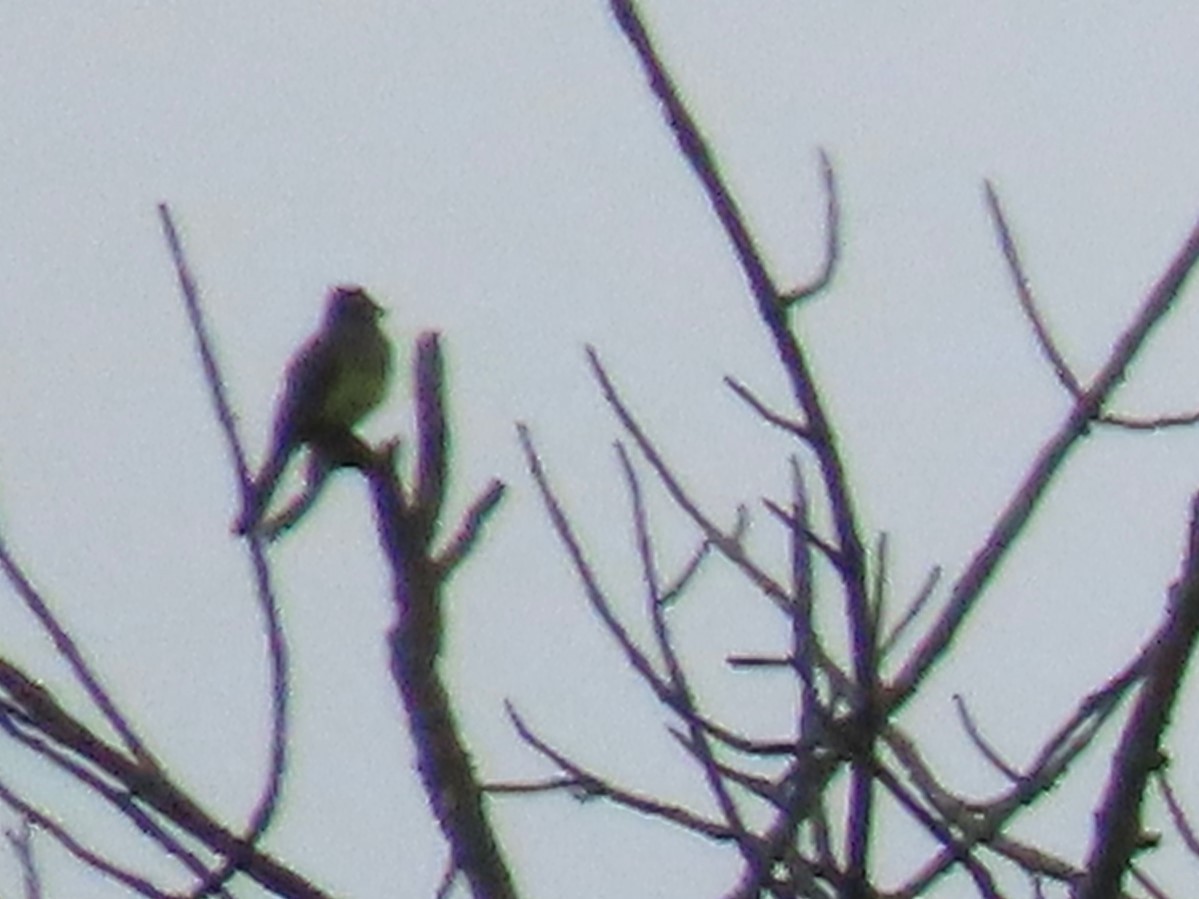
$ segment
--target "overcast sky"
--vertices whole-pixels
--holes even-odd
[[[316,324],[329,283],[359,281],[392,310],[386,323],[397,342],[440,328],[449,358],[460,506],[494,474],[513,488],[484,546],[453,585],[447,665],[476,760],[489,779],[547,773],[509,731],[501,701],[510,697],[548,737],[632,786],[709,806],[651,706],[587,613],[522,469],[512,424],[528,421],[599,565],[636,615],[635,562],[611,442],[617,432],[588,377],[581,347],[592,342],[687,481],[718,516],[786,489],[788,443],[745,412],[720,384],[732,372],[780,403],[787,397],[733,257],[602,1],[324,3],[144,2],[82,4],[45,0],[0,9],[0,527],[174,772],[235,824],[255,801],[264,755],[264,661],[244,550],[228,531],[236,506],[234,476],[212,416],[154,212],[157,201],[171,203],[199,282],[247,447],[260,459],[285,359]],[[805,280],[819,268],[822,213],[817,148],[829,151],[843,188],[845,253],[836,285],[798,317],[843,442],[866,528],[891,532],[897,595],[911,592],[935,562],[956,573],[1067,406],[1020,319],[982,200],[982,178],[997,184],[1042,304],[1070,359],[1089,374],[1199,214],[1199,121],[1193,65],[1199,20],[1182,5],[1017,1],[978,5],[651,0],[645,15],[781,281]],[[997,787],[946,720],[956,691],[1017,761],[1146,638],[1175,574],[1189,497],[1199,481],[1199,435],[1097,436],[1080,452],[927,695],[903,720],[968,787]],[[345,474],[274,554],[296,666],[294,760],[284,807],[267,845],[332,892],[355,897],[431,895],[444,863],[383,661],[388,589],[361,483]],[[718,896],[736,871],[732,853],[595,804],[543,797],[496,803],[498,827],[528,896]],[[765,737],[789,731],[789,695],[782,685],[725,671],[723,654],[782,647],[777,621],[734,577],[720,571],[682,613],[687,652],[720,713]],[[1199,406],[1193,308],[1169,319],[1120,400],[1144,413]],[[1087,839],[1099,768],[1026,829],[1075,857]],[[14,600],[2,609],[2,650],[57,685],[67,683]],[[112,896],[43,841],[48,896]],[[9,746],[0,747],[0,770],[57,809],[73,801]],[[411,431],[403,389],[366,426],[373,438]],[[900,844],[884,847],[884,870],[907,871],[922,855]],[[1182,707],[1173,745],[1195,746],[1197,720]],[[1198,757],[1179,752],[1177,782],[1193,785]],[[84,833],[126,845],[102,815]],[[686,555],[688,532],[664,522],[675,556]],[[0,892],[17,892],[12,860],[0,858]]]

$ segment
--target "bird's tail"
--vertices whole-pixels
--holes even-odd
[[[234,533],[244,536],[256,528],[259,524],[271,500],[295,446],[293,441],[287,439],[277,440],[267,461],[246,492],[245,503],[242,513],[233,525]]]

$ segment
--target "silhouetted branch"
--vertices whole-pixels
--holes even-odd
[[[39,737],[37,722],[31,719],[20,709],[9,703],[0,703],[0,728],[16,741],[77,781],[128,819],[137,830],[183,864],[190,872],[202,879],[209,877],[209,866],[138,804],[130,790],[101,776],[55,744]],[[228,899],[228,893],[222,889],[216,894]]]
[[[1084,388],[1057,346],[1048,327],[1039,311],[1012,235],[993,184],[986,180],[985,189],[988,204],[1001,246],[1022,310],[1032,326],[1038,345],[1050,364],[1059,381],[1076,401],[1082,397]],[[1140,417],[1101,411],[1095,419],[1097,423],[1127,430],[1156,431],[1199,424],[1199,411],[1158,416]]]
[[[992,530],[954,586],[947,605],[924,639],[920,642],[889,690],[888,705],[897,709],[909,700],[930,669],[942,656],[1010,548],[1014,545],[1070,452],[1087,433],[1115,389],[1126,377],[1127,371],[1149,335],[1173,305],[1199,257],[1199,224],[1196,225],[1125,331],[1118,338],[1109,357],[1091,385],[1084,390],[1054,434],[1038,454],[1024,480],[998,518]]]
[[[941,578],[943,571],[940,566],[934,566],[931,570],[902,617],[896,623],[880,646],[880,657],[885,658],[897,644],[907,629],[917,618],[926,606]]]
[[[466,527],[450,542],[449,558],[433,559],[430,550],[436,524],[441,519],[446,492],[450,439],[445,410],[444,370],[438,334],[429,331],[418,338],[414,362],[414,388],[418,429],[415,490],[409,504],[396,465],[398,443],[387,444],[366,469],[374,500],[380,540],[392,572],[396,619],[388,634],[391,673],[401,697],[418,758],[417,766],[430,806],[451,849],[453,868],[462,872],[476,899],[514,899],[517,890],[487,813],[484,794],[438,667],[444,634],[443,595],[446,578],[474,542],[477,529],[501,496],[502,486],[496,481],[467,515]]]
[[[1199,859],[1199,836],[1174,791],[1166,772],[1167,767],[1163,766],[1154,772],[1154,777],[1176,830],[1190,854]]]
[[[1005,761],[999,753],[983,736],[977,725],[974,721],[963,698],[959,694],[955,694],[952,698],[963,728],[971,741],[987,761],[1010,781],[1016,782],[1022,779],[1020,774]]]
[[[84,657],[82,651],[54,614],[46,601],[19,564],[0,533],[0,568],[18,595],[52,641],[58,654],[66,661],[75,677],[129,750],[143,765],[156,770],[160,767],[153,755],[137,735],[128,719],[118,708],[114,700]]]
[[[790,609],[791,599],[786,590],[749,559],[739,541],[723,531],[703,512],[687,493],[621,399],[593,347],[587,347],[588,358],[607,402],[660,479],[673,500],[696,524],[704,535],[722,554],[745,574],[765,595],[786,612]]]
[[[507,486],[497,479],[493,479],[484,491],[467,510],[457,531],[446,548],[434,559],[434,566],[447,577],[473,549],[481,535],[484,526],[503,498]]]
[[[991,874],[972,856],[972,846],[959,840],[947,826],[925,810],[897,778],[882,765],[877,765],[875,776],[902,808],[945,847],[945,852],[965,868],[973,880],[980,895],[989,899],[1000,899],[1000,895]]]
[[[1146,648],[1120,672],[1084,699],[1073,714],[1042,745],[1035,758],[1009,791],[992,801],[967,803],[953,795],[938,782],[910,739],[897,728],[888,725],[881,737],[922,794],[946,819],[955,820],[974,842],[986,842],[994,848],[1003,845],[1002,829],[1015,815],[1052,790],[1098,734],[1100,728],[1112,715],[1123,697],[1140,679],[1145,659],[1157,640],[1155,636],[1147,642]],[[919,896],[956,862],[954,854],[942,852],[927,863],[898,893],[903,897]],[[1050,863],[1051,856],[1044,855],[1036,870],[1048,876],[1070,882],[1077,878],[1080,869],[1063,863]],[[1032,854],[1039,851],[1027,848],[1021,851]]]
[[[780,300],[786,306],[795,305],[821,292],[829,286],[835,273],[840,256],[841,239],[840,234],[840,208],[835,175],[831,160],[826,151],[822,149],[819,151],[822,177],[826,200],[825,241],[825,255],[821,271],[811,283],[796,288],[781,295]]]
[[[704,561],[710,556],[711,544],[708,540],[704,539],[700,543],[689,559],[682,567],[679,573],[671,583],[662,587],[658,601],[663,607],[668,607],[683,594],[701,568]]]
[[[1072,397],[1078,399],[1083,391],[1082,385],[1057,347],[1047,326],[1043,320],[1038,309],[1013,236],[1007,223],[994,184],[989,180],[984,182],[986,200],[1021,308],[1031,325],[1039,347],[1049,362],[1056,376]]]
[[[43,899],[40,875],[33,853],[32,830],[29,817],[22,817],[19,827],[5,829],[5,835],[16,856],[23,875],[25,899]]]
[[[70,854],[90,868],[141,895],[156,899],[172,899],[168,893],[159,889],[147,880],[111,862],[101,854],[89,849],[66,828],[48,815],[18,797],[4,782],[0,780],[0,800],[22,816],[26,822],[31,822],[49,835]],[[26,871],[27,896],[29,893],[29,880],[30,870]]]
[[[444,406],[444,369],[436,332],[429,332],[419,337],[416,351],[414,371],[418,430],[417,467],[412,506],[416,516],[413,522],[419,529],[419,539],[427,545],[432,536],[432,530],[444,504],[449,461],[449,435]]]
[[[806,441],[811,437],[810,433],[803,424],[771,409],[746,386],[742,382],[731,376],[725,376],[724,381],[731,391],[764,420],[773,425]]]
[[[1199,411],[1142,418],[1114,413],[1103,413],[1097,421],[1101,424],[1116,427],[1120,429],[1135,431],[1148,431],[1155,432],[1178,427],[1189,427],[1199,423]]]
[[[148,768],[108,744],[67,712],[48,690],[29,678],[13,665],[0,658],[0,693],[4,693],[36,729],[53,742],[84,759],[123,785],[130,794],[174,823],[212,851],[226,858],[234,856],[242,860],[240,870],[276,894],[294,899],[323,899],[323,892],[271,857],[244,841],[206,813],[183,790],[156,771]]]
[[[625,626],[617,617],[558,499],[551,486],[528,429],[524,424],[518,424],[518,435],[526,459],[526,463],[537,487],[554,529],[562,543],[581,583],[591,608],[617,643],[630,666],[660,699],[670,699],[671,689],[644,652],[636,645]]]
[[[833,524],[844,560],[843,580],[855,678],[861,690],[859,701],[873,703],[874,672],[870,668],[876,649],[868,614],[864,569],[864,555],[856,514],[837,440],[812,377],[805,354],[789,328],[782,295],[773,282],[736,201],[721,176],[712,153],[661,60],[633,0],[609,0],[613,16],[638,57],[652,90],[662,105],[667,121],[728,237],[753,294],[760,318],[771,334],[781,367],[804,419],[810,446],[815,454],[827,495]],[[599,362],[593,350],[588,351],[597,370]],[[831,177],[831,166],[826,167],[826,184]]]
[[[1147,780],[1165,764],[1161,744],[1199,635],[1199,493],[1192,500],[1189,545],[1178,582],[1170,588],[1167,621],[1158,633],[1145,673],[1145,679],[1112,762],[1107,790],[1095,817],[1095,833],[1086,867],[1087,875],[1077,894],[1080,899],[1107,899],[1118,895],[1135,854],[1147,846],[1140,816]]]
[[[271,736],[269,764],[262,790],[245,830],[244,841],[253,844],[270,828],[281,795],[287,762],[288,723],[290,686],[288,650],[269,569],[259,538],[252,534],[246,542],[253,567],[259,611],[263,618],[271,675]],[[225,438],[242,490],[243,505],[254,488],[243,446],[236,429],[236,422],[205,321],[198,290],[168,205],[160,202],[158,209],[161,224],[176,271],[181,292],[215,414]],[[237,871],[240,859],[228,858],[222,866],[202,882],[191,895],[196,899],[213,893]]]
[[[698,834],[720,842],[738,841],[741,836],[725,825],[710,821],[687,809],[644,797],[614,785],[570,759],[533,733],[511,704],[507,702],[506,707],[515,729],[523,741],[551,761],[570,776],[586,798],[603,798],[640,813],[665,820]]]
[[[705,731],[699,720],[698,707],[685,672],[675,651],[667,619],[667,612],[661,601],[661,589],[645,505],[638,477],[624,445],[618,442],[616,446],[631,504],[638,551],[641,560],[643,580],[647,589],[647,606],[660,655],[665,665],[670,692],[675,699],[673,707],[683,717],[688,729],[688,744],[692,756],[699,763],[709,789],[729,829],[738,835],[737,846],[750,868],[762,868],[766,862],[759,856],[740,812],[734,802]]]
[[[764,506],[782,523],[791,531],[795,539],[803,541],[819,550],[834,568],[839,571],[843,569],[845,562],[840,550],[812,530],[808,525],[798,522],[791,513],[785,510],[772,500],[765,497],[762,501]]]

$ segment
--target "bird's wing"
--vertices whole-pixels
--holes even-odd
[[[294,431],[299,439],[306,428],[319,424],[330,388],[337,382],[340,365],[339,356],[332,341],[322,334],[309,341],[296,355],[288,367],[284,395],[280,408],[278,426]]]

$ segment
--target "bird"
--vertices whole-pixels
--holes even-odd
[[[319,459],[324,451],[358,441],[352,429],[384,400],[390,386],[393,351],[390,341],[379,324],[385,311],[361,286],[346,284],[332,287],[328,292],[324,317],[320,329],[294,354],[286,369],[282,391],[278,403],[270,448],[261,470],[247,487],[243,511],[233,526],[236,534],[245,535],[258,529],[275,490],[294,453],[307,446],[313,456],[312,492],[336,459]]]

